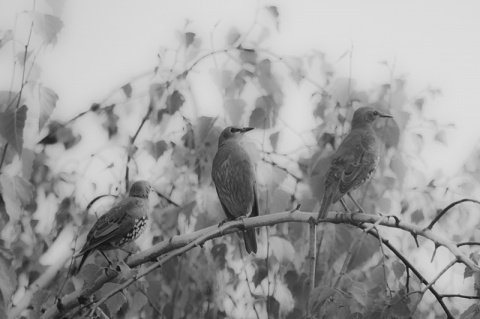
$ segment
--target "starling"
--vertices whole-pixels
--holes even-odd
[[[330,210],[331,205],[338,201],[346,194],[351,198],[360,211],[363,211],[350,193],[372,177],[379,162],[379,153],[380,141],[373,129],[373,125],[378,118],[392,118],[392,116],[380,112],[371,107],[361,107],[355,111],[351,126],[351,130],[344,139],[333,156],[330,167],[326,175],[325,182],[325,189],[321,206],[317,219],[324,219]]]
[[[103,251],[120,248],[124,245],[138,238],[146,228],[149,215],[149,194],[152,188],[149,182],[145,181],[137,181],[132,185],[128,196],[113,207],[99,218],[88,233],[86,242],[83,248],[75,257],[83,256],[75,274],[79,274],[78,273],[89,255],[98,249],[108,260]]]
[[[212,170],[212,177],[220,202],[228,220],[232,220],[244,217],[259,216],[256,189],[255,167],[249,155],[239,142],[244,133],[254,128],[227,127],[222,132],[219,138],[218,149],[213,161]],[[257,249],[256,234],[254,229],[243,231],[245,246],[247,253],[256,253]]]

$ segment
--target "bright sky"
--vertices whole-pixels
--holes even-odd
[[[364,89],[387,80],[388,75],[378,62],[383,60],[396,61],[396,75],[406,74],[408,83],[407,90],[413,94],[430,85],[441,87],[444,96],[427,108],[429,115],[441,121],[454,122],[459,128],[448,135],[449,148],[433,145],[423,154],[431,171],[440,166],[452,175],[471,152],[480,135],[478,98],[477,89],[480,82],[480,51],[478,31],[480,27],[480,3],[473,1],[330,1],[275,1],[280,13],[280,32],[272,35],[269,49],[281,55],[302,55],[313,49],[324,52],[339,74],[348,75],[348,58],[335,63],[353,44],[354,49],[352,75]],[[248,30],[254,20],[257,4],[262,7],[274,3],[254,0],[162,1],[144,0],[138,1],[116,0],[83,0],[79,1],[66,1],[62,18],[65,26],[55,47],[46,49],[41,59],[44,83],[57,92],[60,97],[54,116],[61,119],[69,119],[80,112],[89,108],[92,103],[103,100],[110,92],[136,75],[151,70],[156,66],[158,49],[162,46],[174,48],[176,44],[174,30],[183,30],[186,18],[191,21],[191,29],[207,42],[216,23],[214,38],[222,39],[231,26],[237,26],[240,31]],[[298,112],[297,106],[310,104],[310,98],[297,92],[288,97],[283,114],[300,131],[313,124],[309,112]],[[205,75],[206,81],[197,81],[195,91],[200,93],[201,115],[210,115],[219,108],[218,94],[209,75]],[[0,29],[12,28],[16,13],[32,8],[32,1],[4,0],[0,2]],[[265,24],[271,23],[264,10],[260,10],[259,21]],[[0,89],[9,88],[9,78],[0,79]],[[30,24],[19,18],[17,31]],[[37,8],[41,11],[44,6],[37,0]]]

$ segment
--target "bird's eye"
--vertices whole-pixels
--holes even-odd
[[[376,111],[374,111],[373,114],[374,116],[378,116],[380,114]]]

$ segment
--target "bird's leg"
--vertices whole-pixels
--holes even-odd
[[[345,202],[341,197],[340,202],[346,211],[351,214],[352,213],[345,203]]]
[[[356,213],[364,213],[364,210],[363,209],[359,204],[353,197],[350,193],[349,191],[347,194],[349,197],[357,207],[359,210],[360,211]]]
[[[102,250],[99,250],[102,255],[104,256],[108,263],[109,267],[113,266],[112,265],[112,263],[106,255]]]

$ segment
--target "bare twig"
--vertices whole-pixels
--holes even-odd
[[[2,156],[0,162],[0,169],[1,169],[1,168],[3,165],[5,158],[8,146],[9,145],[8,142],[5,145],[5,146],[3,150]],[[0,171],[0,175],[1,174],[1,170]]]
[[[434,219],[428,226],[427,228],[430,229],[432,229],[436,222],[438,222],[438,220],[452,208],[457,205],[464,202],[472,202],[478,204],[480,204],[480,201],[479,201],[472,199],[465,198],[452,203],[443,209]]]
[[[308,291],[306,303],[306,310],[307,318],[311,318],[311,298],[315,287],[315,283],[316,249],[316,224],[314,219],[310,222],[309,235],[309,279],[307,283]]]

